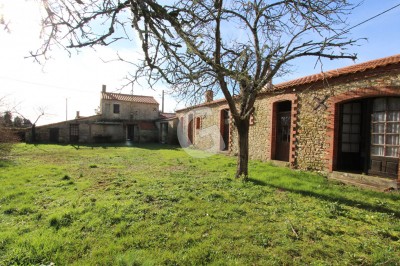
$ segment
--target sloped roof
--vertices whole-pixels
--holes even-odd
[[[204,106],[208,106],[214,104],[222,103],[226,102],[226,100],[225,98],[221,98],[221,99],[214,100],[210,102],[207,102],[201,103],[197,105],[187,107],[177,110],[176,111],[176,112],[180,112],[190,110],[196,108],[202,107]],[[235,95],[234,97],[236,97]]]
[[[334,78],[347,75],[374,69],[391,65],[400,64],[400,54],[390,56],[365,62],[341,68],[336,69],[321,73],[311,75],[273,85],[273,90],[278,90],[289,89],[287,88],[298,86],[315,82],[321,81],[325,79]],[[211,102],[207,102],[194,106],[184,108],[176,111],[179,112],[184,111],[204,106],[208,106],[214,104],[225,102],[226,100],[223,98]],[[270,93],[270,91],[265,92],[259,94],[264,95]]]
[[[102,115],[95,115],[91,116],[80,117],[77,119],[72,119],[65,121],[57,122],[49,124],[42,125],[38,126],[35,127],[37,128],[41,128],[63,125],[61,124],[75,123],[79,121],[91,120],[91,119],[95,120],[102,117],[100,116]]]
[[[176,117],[176,113],[160,113],[160,115],[159,119],[171,119]]]
[[[158,104],[158,102],[152,96],[132,95],[115,93],[103,92],[101,98],[104,100],[110,100],[123,101],[141,103],[154,104]]]
[[[307,76],[274,85],[274,89],[283,89],[315,82],[320,81],[325,79],[338,77],[344,75],[353,74],[359,72],[364,72],[364,71],[386,66],[393,64],[400,64],[400,54],[387,57],[369,61],[341,68]]]

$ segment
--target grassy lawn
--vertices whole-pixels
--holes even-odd
[[[37,145],[18,144],[14,150],[10,160],[0,162],[0,265],[48,265],[52,262],[58,265],[280,265],[400,265],[400,193],[381,193],[349,187],[330,182],[320,175],[286,169],[255,161],[250,162],[250,182],[243,182],[233,179],[236,159],[220,155],[197,160],[178,148],[154,145],[130,147],[93,147],[82,146],[78,149],[71,146]]]

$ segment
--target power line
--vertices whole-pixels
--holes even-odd
[[[365,20],[361,22],[338,34],[334,36],[334,38],[346,33],[347,33],[351,30],[355,28],[372,20],[392,10],[400,6],[400,3],[380,13]]]
[[[79,92],[88,92],[92,93],[92,91],[77,89],[73,88],[69,88],[55,85],[40,83],[33,82],[25,80],[8,77],[0,76],[0,79],[3,79],[10,80],[22,83],[38,86],[45,87],[62,90],[76,91]]]

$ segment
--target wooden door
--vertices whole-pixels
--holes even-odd
[[[50,128],[49,133],[49,141],[53,143],[58,143],[59,141],[59,128]]]
[[[222,118],[222,124],[221,126],[222,130],[221,130],[223,142],[221,146],[221,150],[228,150],[229,146],[229,140],[230,132],[229,128],[230,124],[230,113],[229,109],[226,109],[222,110],[222,114],[221,120]]]
[[[194,144],[193,131],[194,127],[193,126],[194,122],[193,121],[193,117],[191,116],[189,117],[188,130],[188,137],[189,143],[187,144],[192,145]]]
[[[276,151],[275,158],[276,160],[285,161],[289,161],[290,143],[290,134],[291,116],[291,112],[289,111],[286,111],[282,112],[278,112],[277,114],[276,133]]]
[[[371,117],[371,141],[370,164],[369,174],[373,174],[390,177],[397,177],[399,159],[400,133],[400,98],[389,97],[387,98],[378,98],[373,101],[373,109]]]

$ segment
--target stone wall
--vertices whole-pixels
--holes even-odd
[[[94,117],[83,118],[57,123],[41,126],[37,126],[35,129],[35,138],[36,136],[35,142],[39,142],[48,143],[52,142],[57,143],[67,143],[71,142],[70,139],[70,124],[79,125],[79,138],[78,142],[83,143],[88,142],[92,142],[92,133],[93,123],[100,117],[96,116],[92,116]],[[32,135],[32,130],[30,129],[26,131],[26,142],[33,142]],[[50,134],[51,130],[58,130],[58,140],[52,140]]]
[[[223,146],[223,142],[221,134],[221,111],[228,108],[225,102],[218,102],[216,103],[212,103],[206,106],[192,109],[188,109],[177,111],[177,115],[179,123],[177,127],[180,144],[185,147],[192,145],[199,149],[211,152],[219,152]],[[189,130],[189,124],[192,120],[193,143],[188,140]],[[228,143],[229,150],[232,150],[232,134],[233,124],[230,122],[230,127],[231,137]]]
[[[138,125],[138,142],[142,143],[151,142],[158,142],[159,137],[159,133],[154,121],[135,121],[137,122],[127,124],[122,122],[103,122],[100,116],[94,116],[96,117],[83,118],[47,125],[35,127],[36,137],[35,142],[48,143],[66,143],[77,142],[71,140],[70,133],[70,125],[77,125],[79,130],[79,137],[77,141],[79,143],[97,143],[120,142],[126,141],[127,137],[127,126],[132,125]],[[169,137],[171,144],[176,144],[176,133],[177,121],[170,121]],[[27,129],[25,134],[27,142],[33,142],[31,130]],[[51,133],[52,129],[58,131],[58,139],[51,139]]]
[[[89,141],[87,142],[122,142],[126,140],[126,132],[123,123],[115,123],[111,124],[103,123],[94,123],[92,124],[91,124],[89,129],[91,133],[92,138],[87,140]],[[84,136],[80,136],[80,140],[84,140]],[[80,125],[80,129],[82,126],[85,127],[83,125]]]
[[[294,146],[295,136],[295,132],[297,105],[297,96],[292,93],[280,94],[282,93],[273,93],[271,94],[264,94],[258,98],[255,104],[255,110],[250,119],[249,146],[249,157],[252,159],[263,160],[263,161],[275,159],[275,149],[274,145],[275,141],[275,121],[276,119],[274,115],[276,106],[276,104],[285,101],[291,101],[291,138],[290,143]],[[237,133],[234,129],[232,137],[232,150],[235,155],[237,152]],[[289,157],[289,161],[292,165],[294,162],[294,151],[292,147]]]
[[[311,86],[303,86],[299,88],[297,94],[299,103],[296,139],[296,167],[303,169],[307,169],[328,171],[332,171],[333,153],[336,145],[334,141],[338,131],[335,132],[334,124],[335,114],[337,111],[338,103],[364,98],[386,96],[400,96],[400,70],[389,67],[370,71],[367,73],[360,73],[351,75],[333,80],[328,83],[318,83]]]
[[[291,101],[290,149],[289,162],[292,167],[303,169],[322,171],[333,171],[335,150],[334,136],[335,132],[334,123],[336,109],[339,103],[360,98],[387,96],[400,96],[400,69],[395,65],[370,70],[354,74],[343,75],[327,80],[289,88],[275,92],[265,93],[259,96],[255,104],[255,111],[251,120],[249,139],[249,155],[251,159],[266,160],[275,160],[275,116],[277,103],[284,101]],[[200,149],[206,150],[215,144],[210,132],[221,133],[221,110],[227,107],[226,101],[221,100],[189,109],[177,111],[177,115],[181,122],[184,121],[182,129],[187,134],[189,120],[192,116],[196,125],[196,118],[200,117],[200,130],[193,126],[194,136],[194,146]],[[229,150],[232,155],[237,154],[237,135],[234,125],[231,120],[231,132]],[[206,135],[204,129],[209,129]]]
[[[102,99],[101,102],[102,118],[108,120],[155,120],[159,118],[159,104],[149,104],[132,102],[128,102],[113,100],[106,100]],[[119,104],[120,108],[119,113],[114,114],[113,109],[113,104]]]

